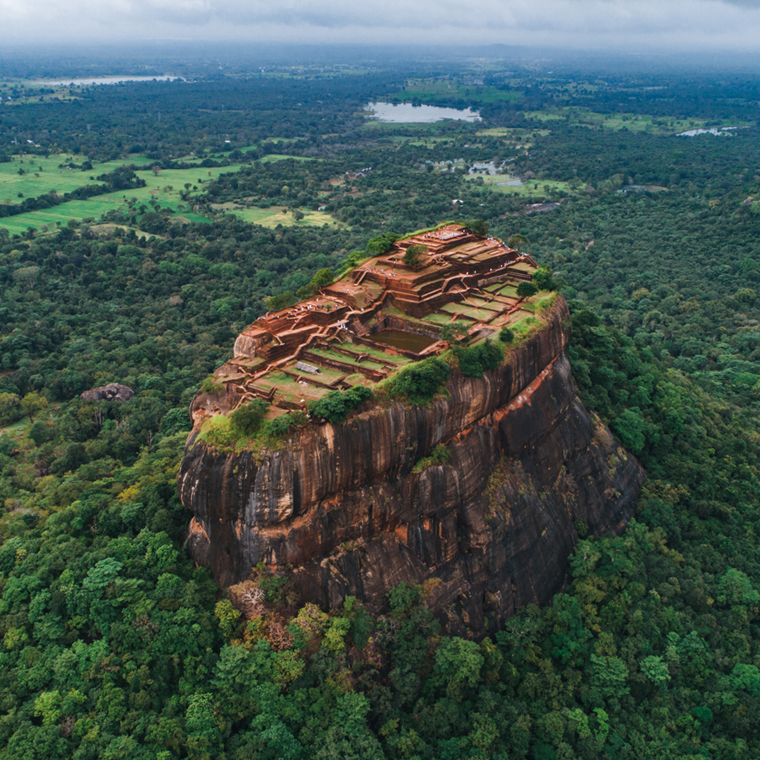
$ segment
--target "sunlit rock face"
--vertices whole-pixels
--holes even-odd
[[[566,302],[557,300],[545,328],[513,352],[506,363],[476,379],[453,372],[443,395],[428,406],[395,405],[365,409],[342,425],[309,425],[277,452],[222,453],[197,440],[197,429],[191,434],[178,479],[181,500],[193,513],[186,546],[194,560],[208,567],[223,586],[243,581],[259,561],[290,576],[302,600],[336,608],[349,595],[358,597],[376,614],[386,609],[388,590],[402,582],[423,584],[426,601],[451,633],[492,632],[517,609],[531,603],[546,603],[562,587],[581,523],[593,534],[621,533],[633,513],[644,470],[578,398],[565,348],[570,331]],[[414,466],[440,443],[451,451],[447,463],[415,472]]]

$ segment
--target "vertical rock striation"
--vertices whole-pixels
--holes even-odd
[[[302,598],[327,608],[337,606],[348,594],[361,598],[375,613],[384,610],[388,590],[402,581],[425,584],[427,601],[452,632],[493,630],[515,610],[531,602],[544,603],[562,587],[581,523],[592,533],[621,532],[632,515],[644,473],[638,462],[615,441],[608,429],[579,401],[565,352],[569,322],[566,304],[559,298],[544,329],[511,353],[509,360],[480,379],[453,372],[446,395],[428,406],[395,405],[361,412],[343,425],[309,425],[277,452],[217,452],[191,434],[178,479],[181,500],[193,513],[188,536],[188,551],[198,563],[208,566],[223,586],[240,582],[259,561],[291,575]],[[451,452],[446,464],[415,471],[415,465],[441,443]]]

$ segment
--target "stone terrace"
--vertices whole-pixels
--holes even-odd
[[[449,346],[441,337],[442,326],[455,322],[466,327],[473,343],[498,334],[501,329],[530,313],[530,304],[516,296],[516,286],[530,279],[537,265],[529,256],[519,254],[496,238],[478,236],[461,226],[451,224],[398,241],[387,253],[370,259],[337,282],[321,289],[318,294],[288,309],[265,315],[244,330],[235,343],[234,358],[214,373],[227,386],[226,398],[235,399],[234,407],[258,396],[272,402],[272,414],[304,408],[309,401],[320,398],[331,390],[360,385],[373,385],[407,364],[439,353]],[[426,249],[414,267],[403,263],[404,254],[411,245],[423,245]]]

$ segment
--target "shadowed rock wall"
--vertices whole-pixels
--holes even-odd
[[[279,452],[220,453],[190,437],[178,479],[180,496],[193,513],[188,538],[188,551],[198,563],[208,566],[223,586],[242,581],[259,561],[291,572],[302,599],[328,607],[338,606],[347,595],[359,596],[376,614],[384,609],[387,591],[401,581],[425,583],[428,602],[452,632],[462,633],[466,625],[479,634],[494,629],[520,606],[548,601],[563,585],[570,552],[579,538],[575,525],[584,522],[591,533],[621,532],[633,513],[644,472],[636,460],[619,446],[605,426],[586,410],[578,398],[565,352],[568,309],[561,299],[552,312],[549,326],[511,354],[509,362],[478,380],[453,373],[447,388],[449,396],[426,407],[395,404],[387,410],[372,408],[342,425],[311,425]],[[448,463],[413,473],[413,466],[442,442],[451,452]]]

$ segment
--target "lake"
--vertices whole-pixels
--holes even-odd
[[[720,128],[715,127],[711,128],[707,128],[693,129],[680,133],[676,136],[691,137],[703,134],[722,135],[731,135],[731,130],[735,130],[739,127],[724,127]]]
[[[431,123],[447,119],[473,122],[482,121],[479,112],[469,109],[459,109],[421,105],[413,105],[409,103],[394,104],[385,102],[370,102],[366,109],[373,116],[382,122],[393,123]]]
[[[99,77],[84,79],[42,80],[34,80],[32,84],[43,86],[56,86],[114,84],[129,82],[166,81],[171,81],[182,78],[168,75],[160,76],[121,76]]]

